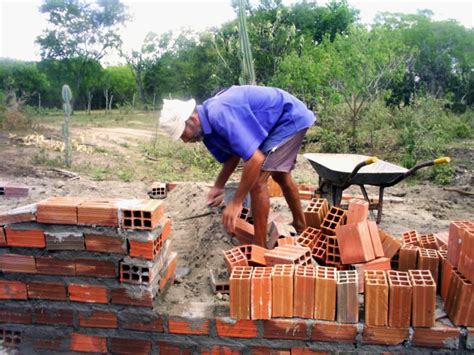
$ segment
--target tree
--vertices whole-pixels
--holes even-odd
[[[48,15],[49,28],[43,31],[42,35],[36,39],[41,48],[41,55],[43,59],[56,59],[71,60],[76,60],[68,69],[73,73],[76,94],[76,98],[84,77],[87,63],[91,61],[99,61],[109,51],[118,47],[121,41],[117,31],[128,19],[125,6],[118,0],[97,0],[93,3],[85,0],[45,0],[40,8],[41,12]]]

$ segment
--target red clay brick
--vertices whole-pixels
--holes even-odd
[[[342,225],[346,222],[346,216],[347,212],[344,209],[332,206],[321,224],[320,228],[323,234],[330,235],[336,235],[335,231],[337,226]]]
[[[107,311],[92,310],[91,312],[79,312],[79,327],[102,328],[118,328],[118,323],[117,316],[115,313]]]
[[[37,204],[32,204],[30,205],[24,206],[7,211],[0,214],[0,225],[6,225],[23,222],[36,221],[36,216]]]
[[[110,350],[113,354],[134,355],[142,355],[151,353],[151,340],[135,339],[111,338],[110,345]]]
[[[5,323],[9,323],[28,324],[32,323],[32,310],[28,308],[24,307],[8,308],[0,306],[0,318],[1,322]]]
[[[159,341],[158,340],[157,345],[160,351],[160,354],[187,355],[192,355],[193,351],[192,347],[179,343],[164,341]]]
[[[413,291],[412,285],[408,273],[399,271],[392,271],[387,272],[389,287],[389,303],[388,326],[395,328],[406,328],[410,326]]]
[[[46,246],[45,238],[43,230],[14,230],[8,227],[5,230],[7,241],[7,245],[11,247],[17,247],[40,248],[45,248]]]
[[[371,239],[367,223],[365,222],[360,222],[360,223],[344,225],[340,225],[335,229],[342,263],[345,264],[350,264],[366,262],[374,259],[375,257]]]
[[[312,227],[307,227],[296,239],[297,244],[298,244],[304,247],[309,247],[307,248],[312,249],[316,243],[320,235],[322,234],[320,230]]]
[[[366,221],[368,218],[369,204],[367,201],[358,199],[351,199],[348,205],[347,220],[347,224],[350,224],[362,222]]]
[[[64,337],[52,337],[50,338],[35,338],[29,339],[31,342],[33,348],[36,349],[44,349],[58,351],[58,352],[62,350],[62,345],[64,341]]]
[[[41,299],[61,301],[67,301],[66,287],[63,283],[57,282],[30,282],[27,284],[28,294],[28,298],[33,299]]]
[[[232,347],[221,345],[212,345],[214,346],[206,347],[201,347],[201,350],[200,354],[203,355],[240,355],[242,351],[242,347]]]
[[[5,246],[7,246],[6,238],[4,229],[1,225],[0,228],[0,247]]]
[[[359,318],[358,289],[358,276],[356,270],[352,270],[348,271],[338,271],[337,276],[337,321],[341,323],[357,323]]]
[[[73,284],[68,285],[69,297],[70,301],[93,303],[100,303],[107,304],[109,300],[109,296],[107,288],[100,286],[89,285]]]
[[[379,228],[379,235],[382,234],[385,236],[382,243],[382,247],[384,252],[384,256],[390,259],[391,259],[397,254],[400,249],[402,242],[398,239],[385,232]]]
[[[320,229],[319,228],[327,214],[329,209],[328,202],[326,199],[319,199],[313,198],[309,204],[305,207],[304,213],[307,226]]]
[[[365,314],[365,324],[368,326],[374,326],[385,327],[388,322],[388,312],[389,288],[385,272],[381,270],[375,271],[365,271],[365,292],[364,296],[365,308],[364,306]]]
[[[258,338],[257,322],[250,320],[235,320],[223,318],[216,318],[216,325],[217,335],[220,337],[226,337],[249,338]]]
[[[272,276],[273,268],[261,267],[255,267],[253,270],[251,282],[251,319],[255,320],[258,319],[270,319],[272,315]]]
[[[76,259],[75,262],[76,276],[87,276],[107,278],[114,278],[118,276],[115,269],[115,265],[113,262],[93,259],[87,259]]]
[[[336,313],[336,301],[337,279],[337,272],[335,268],[330,267],[316,266],[314,302],[314,318],[323,320],[334,321]]]
[[[452,274],[454,269],[450,262],[446,259],[442,262],[441,283],[441,285],[440,292],[442,300],[446,302],[448,294],[449,286]]]
[[[38,324],[57,325],[66,325],[71,326],[73,325],[74,311],[71,309],[61,309],[49,308],[43,307],[45,308],[39,308],[35,309],[33,313],[34,317],[34,323]]]
[[[410,280],[413,286],[412,315],[412,325],[415,327],[432,327],[435,322],[436,294],[436,285],[429,270],[409,270]]]
[[[86,250],[94,252],[117,253],[122,254],[126,253],[126,248],[121,238],[104,236],[91,234],[84,234]]]
[[[364,325],[362,340],[363,344],[389,345],[398,345],[402,343],[409,338],[409,328],[398,328],[382,326],[372,326]]]
[[[236,221],[234,237],[242,244],[251,244],[253,243],[254,235],[254,226],[251,224],[243,220],[238,218]]]
[[[438,244],[436,238],[434,234],[423,234],[425,235],[420,235],[420,240],[421,248],[428,249],[433,249],[437,250],[438,248]]]
[[[104,226],[117,227],[119,226],[118,213],[118,209],[117,204],[119,200],[115,199],[90,199],[83,202],[77,207],[78,213],[78,225],[91,225]]]
[[[431,272],[432,276],[436,283],[438,283],[439,271],[439,256],[436,250],[432,249],[424,249],[420,248],[418,251],[417,269],[425,270],[429,270]]]
[[[438,321],[433,327],[429,328],[425,328],[415,327],[414,330],[412,342],[412,345],[416,347],[419,346],[423,347],[440,348],[458,349],[459,345],[460,329],[457,327],[451,327],[443,324]]]
[[[462,243],[458,264],[458,268],[461,273],[464,274],[467,279],[473,283],[474,283],[474,227],[463,230],[463,245]]]
[[[421,245],[420,236],[416,230],[410,230],[402,233],[402,240],[404,244],[409,244],[420,247]]]
[[[294,317],[309,318],[313,318],[314,312],[315,286],[316,272],[315,267],[311,265],[305,266],[298,265],[295,269],[294,278],[294,297],[293,304],[294,302],[293,315]]]
[[[462,236],[463,238],[462,230],[470,223],[467,221],[453,221],[450,223],[449,230],[448,255],[448,259],[453,266],[453,267],[458,268],[459,259],[462,243]]]
[[[306,321],[302,320],[292,319],[272,319],[263,321],[263,334],[264,338],[275,339],[294,339],[307,340],[307,330]]]
[[[12,299],[21,300],[27,300],[27,290],[25,282],[15,281],[0,280],[0,300],[14,300]]]
[[[260,346],[252,346],[250,350],[250,354],[253,355],[290,355],[292,350],[288,349],[282,349],[272,348]]]
[[[244,266],[237,266],[233,268],[230,278],[230,316],[239,319],[251,319],[251,285],[252,267]]]
[[[160,291],[164,290],[168,284],[172,284],[176,275],[177,259],[177,253],[173,252],[171,255],[165,270],[164,274],[160,280],[159,285]]]
[[[73,332],[71,335],[70,351],[87,352],[96,352],[103,353],[107,352],[107,338],[103,337],[87,335]]]
[[[356,342],[357,328],[357,324],[347,324],[332,322],[314,321],[311,336],[311,340],[315,341],[330,342],[341,342],[354,343]]]
[[[368,270],[391,270],[391,262],[389,258],[383,257],[379,258],[373,260],[366,263],[352,264],[353,268],[357,271],[358,275],[359,283],[359,293],[364,293],[364,272]]]
[[[150,291],[143,292],[140,299],[133,298],[127,293],[127,289],[123,288],[116,288],[111,291],[111,303],[116,304],[126,305],[133,306],[139,306],[153,308],[153,297]]]
[[[248,260],[246,256],[242,250],[238,247],[236,247],[229,250],[225,251],[224,252],[224,257],[227,267],[228,272],[231,273],[234,267],[239,266],[249,266],[248,264]]]
[[[180,334],[188,334],[209,335],[209,320],[203,319],[196,319],[188,320],[183,318],[175,317],[170,317],[168,320],[169,333]]]
[[[163,320],[156,315],[155,319],[148,319],[151,317],[147,317],[142,320],[128,319],[121,321],[121,328],[125,329],[141,331],[148,332],[154,332],[161,333],[164,331],[163,324]]]
[[[15,254],[0,254],[0,271],[6,272],[23,273],[37,273],[36,265],[34,256],[23,255]]]
[[[474,304],[473,287],[472,283],[468,280],[458,271],[454,270],[451,277],[451,281],[449,286],[448,299],[445,305],[445,309],[449,317],[456,326],[474,326]]]
[[[61,259],[48,256],[43,257],[36,257],[37,274],[55,275],[70,276],[75,276],[75,263],[73,259]]]
[[[152,230],[157,228],[164,214],[164,202],[156,200],[132,200],[129,202],[121,202],[120,205],[122,218],[121,223],[122,227],[126,229]]]
[[[56,197],[51,197],[38,203],[37,208],[37,223],[66,224],[77,224],[77,208],[83,201],[83,199],[78,197],[63,197],[60,196]]]
[[[374,251],[375,258],[385,257],[384,252],[377,225],[376,222],[372,221],[367,221],[370,237],[372,242],[372,246]]]
[[[294,265],[275,265],[273,269],[272,282],[272,317],[293,317],[293,306],[294,294],[293,287]]]
[[[417,264],[418,254],[419,247],[411,244],[406,244],[401,247],[399,254],[398,270],[407,272],[409,270],[413,270],[417,268]]]

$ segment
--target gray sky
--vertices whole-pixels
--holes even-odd
[[[231,0],[123,0],[127,5],[134,19],[122,33],[125,47],[129,49],[138,49],[147,33],[151,31],[159,33],[185,26],[199,30],[218,25],[235,18],[235,14],[230,5]],[[34,42],[36,38],[46,27],[47,23],[45,18],[38,10],[42,0],[0,0],[0,57],[5,57],[23,60],[40,60],[39,49]],[[391,12],[415,13],[417,9],[429,9],[433,11],[435,20],[455,19],[463,25],[469,28],[474,27],[474,0],[399,0],[395,1],[373,0],[348,0],[351,6],[360,10],[360,16],[363,23],[370,24],[377,13],[386,11]],[[113,63],[117,62],[117,57],[109,57],[108,62]],[[284,4],[291,4],[298,0],[284,0]],[[327,0],[317,2],[323,6]],[[253,4],[258,0],[252,0]]]

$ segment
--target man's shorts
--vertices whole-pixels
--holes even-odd
[[[307,128],[305,128],[287,139],[287,140],[278,146],[272,149],[268,152],[265,160],[262,167],[261,171],[274,172],[289,172],[294,169],[298,152],[299,152],[301,145],[307,130]]]

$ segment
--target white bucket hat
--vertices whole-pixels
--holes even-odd
[[[184,132],[186,120],[190,117],[193,112],[195,108],[196,104],[195,100],[193,99],[187,101],[177,100],[166,100],[165,98],[159,121],[159,126],[171,136],[171,140],[174,142],[178,140]]]

